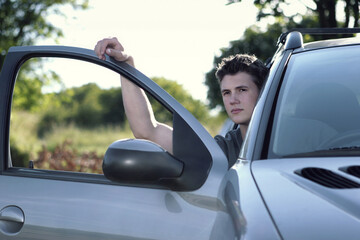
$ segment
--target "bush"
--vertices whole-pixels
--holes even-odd
[[[30,157],[29,153],[23,151],[18,148],[17,145],[13,144],[12,143],[10,150],[11,157],[13,166],[20,167],[28,167],[28,162],[29,164]]]
[[[65,117],[62,113],[64,112],[59,109],[53,109],[44,113],[37,127],[37,136],[41,138],[47,133],[51,131],[55,125],[56,126],[57,126],[64,123],[65,119]]]
[[[76,150],[70,147],[73,144],[68,140],[59,145],[57,145],[53,151],[49,151],[44,145],[42,149],[38,154],[38,158],[34,162],[34,167],[40,169],[59,170],[76,172],[80,172],[95,173],[102,174],[102,167],[103,155],[97,155],[96,152],[86,152],[78,154]]]

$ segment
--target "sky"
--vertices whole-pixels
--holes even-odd
[[[207,88],[204,82],[206,73],[212,69],[214,56],[219,54],[220,49],[229,46],[230,41],[240,39],[247,27],[256,23],[256,15],[257,11],[252,0],[244,0],[240,3],[226,5],[227,0],[104,0],[100,1],[90,0],[90,8],[86,10],[74,10],[69,6],[60,8],[66,17],[50,15],[46,18],[56,26],[63,30],[64,36],[56,42],[52,39],[38,41],[36,44],[41,45],[55,44],[93,49],[98,40],[108,37],[117,37],[124,47],[126,52],[134,57],[137,69],[149,77],[163,77],[167,79],[176,81],[180,84],[196,99],[206,101]]]
[[[263,26],[269,23],[269,18],[260,24],[256,22],[257,9],[253,4],[253,0],[243,0],[239,3],[227,5],[228,0],[103,0],[99,1],[89,0],[90,7],[86,10],[75,10],[69,6],[64,6],[60,8],[66,17],[54,14],[50,14],[47,18],[53,25],[63,30],[64,36],[56,42],[52,39],[40,40],[35,43],[39,45],[50,45],[54,44],[92,49],[100,39],[116,36],[124,47],[126,52],[134,57],[136,68],[149,77],[163,77],[181,84],[193,97],[206,103],[207,87],[204,83],[205,79],[205,74],[213,68],[213,58],[220,53],[220,49],[228,47],[230,42],[241,38],[246,28],[255,24]],[[288,0],[292,3],[283,7],[287,14],[301,13],[305,11],[304,3],[311,7],[312,0]],[[84,83],[65,83],[68,87],[80,85]]]

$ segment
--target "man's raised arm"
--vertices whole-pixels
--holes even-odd
[[[121,80],[122,94],[125,111],[132,131],[136,138],[149,140],[158,144],[172,154],[172,128],[166,124],[160,123],[155,119],[154,113],[150,103],[144,91],[139,87],[121,75]],[[125,53],[123,47],[116,38],[105,38],[97,43],[94,50],[99,58],[105,60],[105,54],[106,54],[112,57],[116,60],[125,62],[134,67],[135,66],[133,57]]]

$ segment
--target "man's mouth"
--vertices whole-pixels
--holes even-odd
[[[243,110],[244,109],[236,108],[234,109],[232,109],[231,112],[232,114],[236,114],[242,112]]]

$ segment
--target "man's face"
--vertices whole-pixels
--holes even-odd
[[[238,124],[244,125],[248,125],[259,94],[259,90],[256,85],[252,79],[253,78],[250,74],[243,72],[239,72],[234,75],[225,75],[223,79],[220,84],[221,92],[224,104],[226,110],[228,115],[232,121]]]

